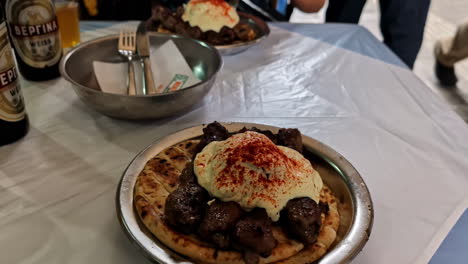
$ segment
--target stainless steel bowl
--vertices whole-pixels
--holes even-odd
[[[270,30],[268,24],[261,19],[257,17],[250,14],[239,12],[240,21],[247,24],[257,32],[257,38],[251,41],[239,43],[228,45],[223,45],[215,46],[218,50],[223,56],[229,56],[238,54],[245,51],[250,48],[258,44],[269,36]]]
[[[320,174],[325,184],[329,186],[339,200],[340,224],[337,234],[337,238],[328,253],[319,260],[318,264],[335,264],[348,263],[362,250],[370,235],[373,222],[373,207],[371,197],[365,183],[356,170],[343,156],[324,144],[307,136],[302,136],[307,155],[314,167]],[[137,155],[124,172],[117,190],[116,199],[117,215],[124,230],[134,245],[148,258],[159,263],[170,264],[192,263],[168,248],[154,237],[141,222],[133,207],[133,196],[134,188],[137,177],[144,167],[147,161],[166,148],[182,141],[199,137],[203,134],[203,125],[185,129],[167,136],[149,146]],[[279,128],[266,125],[247,123],[224,123],[223,125],[230,131],[237,131],[244,127],[250,128],[255,127],[277,133]]]
[[[149,33],[150,47],[157,47],[171,39],[176,44],[195,74],[202,82],[190,87],[174,92],[143,96],[131,96],[107,93],[101,91],[94,74],[93,67],[93,61],[122,62],[126,60],[117,52],[118,35],[112,35],[96,39],[80,44],[65,55],[60,64],[60,70],[63,77],[70,82],[78,97],[90,107],[103,114],[113,117],[125,119],[153,119],[166,117],[179,114],[189,109],[203,98],[211,88],[222,65],[222,59],[218,51],[213,47],[203,42],[176,35]]]

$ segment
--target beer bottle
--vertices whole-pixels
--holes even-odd
[[[24,100],[21,91],[12,51],[9,40],[7,27],[3,15],[2,7],[0,4],[0,146],[13,142],[24,136],[27,132],[29,127],[29,122],[25,111]]]
[[[23,77],[30,80],[36,81],[53,79],[59,76],[59,63],[62,56],[61,40],[54,5],[51,0],[7,0],[5,9],[6,19],[9,25],[11,39],[14,48],[19,70]]]

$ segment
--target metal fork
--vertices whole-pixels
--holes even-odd
[[[119,40],[118,45],[118,50],[121,55],[127,57],[128,61],[128,84],[127,82],[128,91],[127,91],[129,95],[136,95],[135,70],[134,72],[133,58],[136,52],[136,31],[129,31],[125,30],[120,32]]]

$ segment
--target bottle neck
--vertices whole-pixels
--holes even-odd
[[[4,0],[0,0],[0,23],[4,22],[5,20],[5,15],[4,10],[5,2]]]

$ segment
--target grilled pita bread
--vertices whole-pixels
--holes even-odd
[[[198,140],[187,140],[166,149],[147,162],[137,179],[134,192],[134,204],[137,212],[142,222],[157,239],[173,250],[197,263],[244,264],[243,254],[237,251],[221,250],[217,249],[211,244],[203,241],[193,235],[185,235],[174,230],[164,222],[164,213],[165,201],[169,194],[177,188],[181,173],[186,164],[192,161]],[[303,244],[290,238],[278,227],[274,227],[273,234],[279,243],[268,258],[260,258],[260,263],[309,263],[315,261],[325,254],[335,239],[339,223],[339,218],[336,199],[328,188],[323,187],[320,200],[329,204],[329,211],[328,215],[322,214],[322,225],[316,244],[304,248]]]

